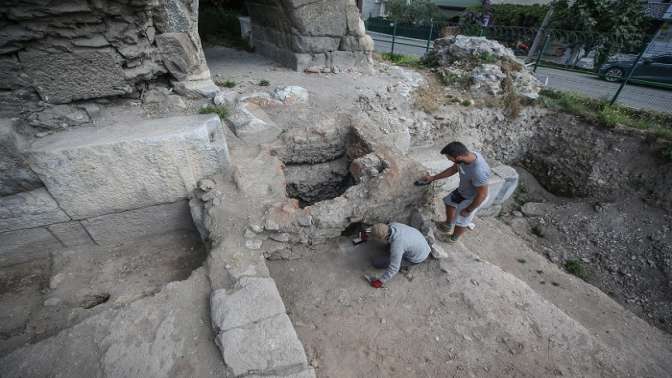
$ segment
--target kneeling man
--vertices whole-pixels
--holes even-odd
[[[379,269],[386,269],[385,273],[379,278],[373,278],[369,279],[370,284],[375,288],[380,288],[386,282],[393,278],[398,272],[402,266],[408,266],[418,264],[426,260],[430,252],[430,247],[425,238],[418,229],[399,223],[391,223],[389,226],[385,224],[375,224],[372,229],[371,235],[373,239],[379,240],[390,244],[390,255],[374,259],[373,266]]]

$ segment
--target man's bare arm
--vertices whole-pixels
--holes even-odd
[[[454,165],[436,175],[432,176],[430,175],[423,178],[427,181],[433,181],[449,177],[457,173],[458,171],[458,166],[459,165],[455,164]]]
[[[485,200],[487,198],[488,192],[488,188],[487,184],[482,186],[474,188],[476,189],[476,195],[474,199],[470,205],[465,208],[466,211],[470,213],[480,206]]]

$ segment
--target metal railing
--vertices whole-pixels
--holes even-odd
[[[532,69],[541,81],[556,89],[574,91],[594,98],[607,99],[614,103],[621,98],[625,104],[638,108],[649,108],[657,111],[672,112],[668,104],[672,102],[672,81],[654,81],[638,73],[642,66],[641,57],[668,53],[672,55],[672,33],[665,26],[661,34],[671,41],[662,41],[663,48],[656,50],[652,41],[658,41],[654,35],[643,36],[642,40],[615,41],[611,36],[571,30],[563,30],[550,28],[541,31],[541,42],[537,51],[530,52],[530,48],[539,31],[538,28],[503,26],[497,25],[485,27],[474,24],[425,24],[417,25],[401,24],[375,17],[366,21],[367,29],[376,43],[376,51],[400,55],[424,56],[433,47],[433,40],[441,36],[458,35],[480,36],[495,40],[512,49],[514,53]],[[595,56],[607,43],[611,45],[609,57],[613,61],[621,58],[613,70],[605,69],[612,63],[601,61],[596,64]],[[609,76],[609,71],[618,77]]]

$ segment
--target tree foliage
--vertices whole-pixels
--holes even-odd
[[[389,0],[386,5],[387,18],[399,23],[410,24],[427,24],[433,21],[435,22],[439,19],[444,18],[440,10],[431,0]]]
[[[630,53],[637,53],[643,48],[647,40],[647,36],[652,33],[656,25],[655,21],[646,17],[641,2],[629,0],[577,0],[571,3],[567,0],[558,0],[556,7],[556,13],[552,21],[552,27],[560,29],[569,29],[578,30],[589,36],[593,46],[585,46],[588,48],[597,47],[596,65],[600,65],[612,54],[617,52]]]
[[[491,6],[492,20],[489,24],[494,25],[528,27],[538,27],[541,23],[548,9],[548,5],[537,5],[495,4]],[[468,8],[463,16],[463,20],[468,19],[479,20],[484,8],[480,5]]]
[[[586,53],[596,49],[596,66],[600,65],[613,53],[637,53],[643,48],[648,36],[654,33],[657,25],[656,21],[646,17],[640,1],[630,0],[555,0],[554,5],[554,12],[547,29],[555,40],[560,40],[575,49],[583,49]],[[521,5],[500,4],[491,6],[492,25],[536,28],[540,27],[545,16],[549,9],[549,5]],[[466,23],[478,23],[482,12],[482,6],[469,8],[461,20]]]

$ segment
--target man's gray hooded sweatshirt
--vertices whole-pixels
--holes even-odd
[[[428,256],[430,252],[430,247],[422,234],[415,228],[399,223],[392,223],[389,225],[390,233],[388,240],[390,244],[390,262],[387,269],[380,279],[383,283],[390,280],[393,276],[397,274],[401,266],[402,259],[414,264],[423,262]]]

